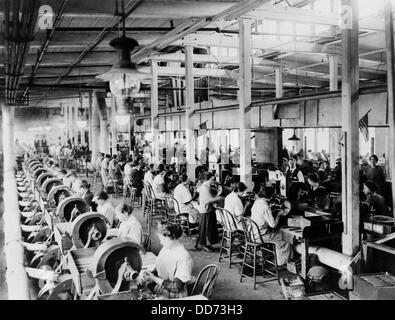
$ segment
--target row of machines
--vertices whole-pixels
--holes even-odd
[[[26,271],[37,299],[61,300],[74,299],[114,299],[117,295],[127,292],[130,299],[142,299],[142,294],[138,288],[135,280],[140,271],[146,268],[152,268],[156,257],[133,242],[123,242],[116,237],[114,230],[107,227],[108,221],[103,215],[93,212],[84,199],[74,196],[72,190],[64,185],[61,179],[59,179],[37,159],[31,157],[23,163],[23,170],[16,175],[19,198],[19,205],[23,243],[26,248]]]

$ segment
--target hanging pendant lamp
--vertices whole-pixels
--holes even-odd
[[[288,139],[290,141],[300,141],[300,137],[299,139],[296,135],[296,129],[294,129],[294,131],[293,136]]]

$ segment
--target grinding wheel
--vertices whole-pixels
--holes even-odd
[[[71,189],[63,185],[59,185],[61,186],[56,186],[52,188],[48,195],[48,202],[54,202],[56,206],[58,206],[62,199],[73,196],[72,195],[72,193]]]
[[[108,219],[104,216],[100,214],[96,213],[87,213],[80,215],[74,220],[72,228],[72,239],[74,246],[78,249],[88,247],[94,247],[98,247],[105,238],[107,233],[107,224],[109,224]],[[95,229],[95,233],[90,239],[89,233],[93,227]]]
[[[130,265],[135,271],[140,272],[142,267],[142,260],[139,252],[142,248],[134,242],[125,242],[117,238],[114,238],[102,244],[95,252],[90,269],[94,278],[96,278],[99,287],[102,294],[111,293],[117,282],[118,278],[118,271],[121,265],[125,262],[126,257]],[[120,291],[129,290],[128,283],[129,282],[123,281],[121,286]]]
[[[57,216],[64,219],[68,222],[72,222],[74,220],[75,216],[73,218],[73,215],[77,215],[88,212],[90,211],[90,207],[88,203],[82,198],[78,197],[70,197],[63,199],[58,205],[58,206],[56,210],[56,216]]]
[[[41,167],[37,168],[33,173],[33,178],[34,178],[36,183],[37,183],[37,179],[40,175],[44,173],[48,173],[48,172],[45,168]]]
[[[39,176],[38,177],[36,181],[37,185],[41,188],[43,185],[43,184],[47,179],[52,178],[53,178],[53,175],[51,173],[45,172],[43,173]]]
[[[42,190],[48,195],[53,187],[58,186],[64,185],[63,184],[62,180],[55,178],[50,178],[46,180],[45,181],[42,186]]]

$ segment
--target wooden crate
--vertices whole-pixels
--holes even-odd
[[[95,279],[89,277],[86,273],[87,268],[90,267],[96,248],[88,248],[84,249],[78,249],[69,251],[68,256],[67,254],[68,260],[68,266],[72,276],[73,281],[75,285],[77,294],[81,296],[83,292],[87,290],[91,290],[95,285]]]
[[[335,292],[328,292],[326,293],[307,295],[308,300],[347,300],[347,299]]]
[[[66,236],[66,232],[71,236],[71,233],[72,223],[59,223],[55,225],[54,230],[55,241],[56,241],[60,248],[62,255],[66,255],[67,251],[71,249],[73,245],[71,237]]]

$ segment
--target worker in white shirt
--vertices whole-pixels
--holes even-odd
[[[240,217],[244,216],[245,209],[240,197],[244,195],[244,194],[247,189],[246,185],[242,182],[237,183],[233,184],[233,190],[230,194],[225,197],[224,205],[224,209],[234,216],[237,223],[237,228],[241,230],[243,230],[243,229]],[[217,216],[217,220],[220,220],[220,217]]]
[[[165,184],[164,177],[166,174],[165,166],[162,164],[160,164],[158,169],[158,173],[155,177],[153,181],[152,186],[155,196],[158,199],[164,199],[165,196],[164,187]]]
[[[149,164],[148,168],[144,176],[144,181],[150,183],[152,186],[154,178],[153,171],[154,166],[153,164]]]
[[[188,187],[190,182],[187,175],[183,174],[180,178],[180,182],[174,190],[173,197],[178,201],[179,209],[181,214],[187,213],[189,217],[189,222],[194,224],[198,223],[200,218],[198,209],[198,205],[197,201],[193,201],[192,195]]]
[[[122,241],[130,241],[135,243],[139,245],[143,245],[143,232],[142,227],[140,223],[132,213],[133,209],[130,205],[122,203],[118,205],[115,209],[116,217],[121,223],[119,227],[119,231],[118,236]]]
[[[293,258],[293,249],[291,245],[284,241],[282,230],[278,228],[278,224],[281,217],[285,215],[289,212],[290,208],[280,210],[276,216],[274,216],[270,207],[269,202],[275,192],[274,188],[262,186],[257,195],[257,197],[251,210],[251,220],[255,222],[259,228],[258,232],[254,236],[257,242],[270,242],[275,244],[276,248],[277,262],[278,266],[282,266],[288,262]]]
[[[109,164],[111,157],[109,154],[106,154],[106,155],[102,162],[101,161],[101,166],[100,166],[103,189],[107,192],[108,183],[109,179],[108,168],[109,168]]]
[[[98,193],[97,193],[93,199],[92,201],[97,203],[97,211],[98,213],[103,215],[107,218],[109,222],[108,226],[109,228],[113,228],[115,217],[115,211],[113,206],[110,201],[106,192],[102,191]]]
[[[73,170],[66,175],[67,180],[68,178],[69,185],[68,185],[76,195],[77,194],[79,193],[82,182],[82,180],[78,178],[78,177],[75,171]]]

